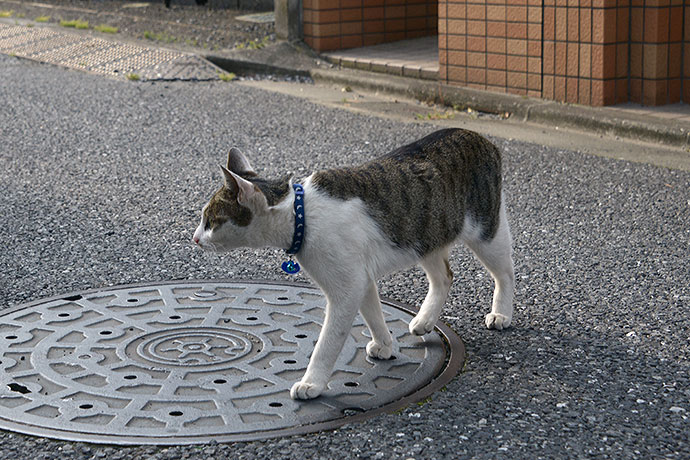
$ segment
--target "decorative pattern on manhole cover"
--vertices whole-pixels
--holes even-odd
[[[181,444],[252,439],[316,431],[395,409],[424,397],[453,378],[464,358],[464,350],[457,336],[445,326],[421,338],[409,334],[408,325],[413,315],[403,307],[383,299],[385,319],[395,338],[394,359],[383,361],[367,358],[365,348],[370,335],[361,318],[356,319],[326,392],[314,401],[293,401],[288,390],[303,374],[323,321],[325,298],[319,290],[307,286],[268,283],[193,281],[118,287],[78,293],[35,302],[0,312],[0,428],[63,439],[121,444]]]

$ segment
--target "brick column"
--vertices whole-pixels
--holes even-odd
[[[544,0],[544,15],[543,98],[595,106],[608,105],[627,101],[628,81],[628,11],[627,0]]]
[[[683,63],[682,82],[682,101],[685,103],[690,103],[690,5],[683,5],[684,25],[685,23],[684,31],[683,52],[682,59]]]
[[[683,44],[683,24],[684,8],[682,0],[631,0],[631,19],[630,96],[631,101],[649,105],[658,105],[679,102],[681,98],[681,84]]]
[[[439,47],[440,79],[447,83],[489,90],[541,97],[542,35],[541,29],[542,13],[541,0],[439,0]]]

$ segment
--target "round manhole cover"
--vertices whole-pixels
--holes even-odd
[[[365,348],[370,335],[360,316],[356,319],[326,392],[314,401],[294,401],[288,396],[291,385],[302,377],[320,330],[326,301],[321,291],[311,287],[289,284],[242,282],[188,281],[108,288],[42,300],[0,312],[0,428],[61,439],[119,444],[184,444],[255,439],[327,429],[398,408],[427,396],[453,378],[464,359],[464,349],[458,337],[443,324],[422,338],[410,335],[407,327],[415,312],[390,301],[382,300],[385,319],[395,339],[394,359],[383,361],[367,358]]]

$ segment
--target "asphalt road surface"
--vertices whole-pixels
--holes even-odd
[[[688,260],[690,245],[690,173],[548,147],[549,143],[525,143],[492,136],[505,155],[505,187],[514,240],[518,284],[513,327],[505,332],[489,331],[482,325],[493,292],[489,277],[462,246],[453,251],[451,264],[456,276],[443,318],[464,340],[469,358],[461,374],[428,400],[401,411],[328,432],[255,442],[187,447],[112,447],[50,440],[4,432],[0,432],[0,459],[222,459],[322,459],[567,458],[690,459],[690,346]],[[239,250],[225,256],[207,255],[195,249],[190,242],[201,208],[221,179],[218,167],[233,144],[248,152],[255,167],[269,176],[292,172],[301,177],[318,168],[361,162],[435,130],[433,124],[392,120],[316,105],[306,100],[233,83],[143,83],[119,81],[0,56],[0,242],[0,308],[75,290],[160,280],[237,278],[283,280],[280,250]],[[381,296],[419,305],[427,289],[421,270],[413,268],[380,280]]]

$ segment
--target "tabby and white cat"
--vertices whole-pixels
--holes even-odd
[[[492,310],[484,319],[488,329],[503,329],[510,325],[513,311],[514,275],[511,237],[501,192],[501,159],[499,149],[477,133],[459,129],[444,129],[363,165],[315,172],[303,181],[303,197],[306,221],[303,243],[295,257],[325,294],[327,300],[325,321],[305,374],[290,390],[294,399],[314,399],[324,391],[357,312],[361,313],[373,337],[366,348],[369,358],[391,359],[392,338],[384,320],[376,285],[376,278],[418,262],[428,276],[429,290],[419,312],[409,325],[411,334],[422,335],[434,329],[454,277],[448,261],[450,249],[459,238],[466,244],[489,271],[495,282]],[[202,249],[226,251],[239,247],[265,247],[290,248],[295,234],[294,190],[291,177],[272,180],[260,178],[240,151],[233,148],[228,155],[227,167],[222,168],[226,181],[203,209],[201,221],[192,238]]]

